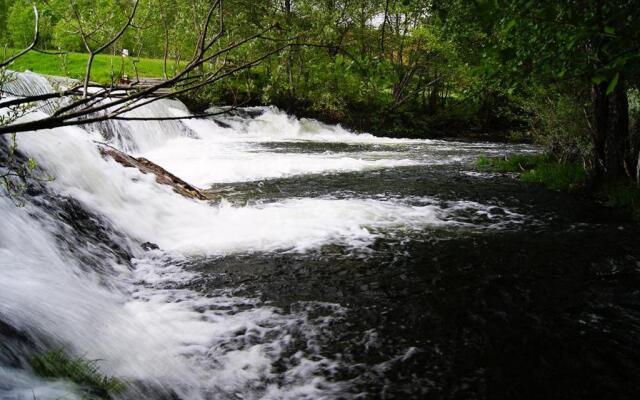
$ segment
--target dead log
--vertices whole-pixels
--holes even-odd
[[[103,143],[98,143],[99,149],[102,155],[110,157],[115,161],[126,167],[136,168],[145,174],[149,173],[156,176],[156,182],[160,184],[171,186],[176,193],[188,198],[203,200],[210,200],[201,190],[193,186],[174,175],[160,166],[144,158],[135,158],[113,147]]]

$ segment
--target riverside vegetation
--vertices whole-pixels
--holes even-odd
[[[576,162],[561,162],[548,155],[531,156],[527,155],[516,155],[502,158],[494,158],[482,156],[477,161],[478,170],[488,172],[517,173],[522,181],[532,183],[541,184],[552,190],[566,191],[591,197],[602,204],[620,209],[634,220],[640,220],[640,187],[623,179],[608,182],[596,188],[589,188],[588,176],[584,166]]]

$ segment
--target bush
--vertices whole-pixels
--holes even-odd
[[[562,162],[586,162],[592,159],[591,129],[589,119],[584,115],[590,115],[588,108],[588,99],[582,100],[580,95],[550,91],[539,89],[534,89],[530,96],[523,100],[523,106],[530,116],[530,125],[534,139],[544,147],[545,153]]]

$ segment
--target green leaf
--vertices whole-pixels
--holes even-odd
[[[505,28],[506,33],[507,32],[509,31],[516,25],[517,21],[515,19],[512,19],[506,24]]]
[[[618,83],[619,79],[619,73],[616,73],[616,74],[609,84],[607,88],[606,95],[610,95],[615,89]]]
[[[28,166],[27,166],[29,171],[32,171],[36,169],[37,167],[37,162],[33,159],[30,158],[28,161]]]
[[[604,30],[605,33],[609,35],[615,35],[615,29],[612,27],[605,27]]]

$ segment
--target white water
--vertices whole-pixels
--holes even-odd
[[[198,276],[181,266],[192,256],[220,256],[237,253],[288,251],[305,252],[332,243],[363,250],[377,238],[397,231],[469,227],[469,223],[455,217],[460,208],[487,216],[488,206],[465,202],[440,203],[436,199],[366,198],[295,198],[240,207],[223,202],[217,206],[184,198],[155,183],[153,177],[102,158],[93,142],[106,140],[124,150],[151,159],[186,180],[202,187],[221,182],[243,182],[298,175],[319,174],[455,162],[461,158],[447,155],[451,145],[434,141],[398,140],[353,134],[339,127],[293,118],[270,107],[255,118],[232,116],[224,117],[225,128],[208,119],[165,122],[119,122],[86,127],[70,127],[19,135],[19,147],[56,180],[45,185],[50,193],[75,199],[110,231],[110,240],[133,254],[132,268],[122,264],[112,252],[90,245],[63,221],[43,210],[42,203],[56,209],[56,205],[45,199],[18,209],[7,197],[0,197],[2,225],[0,232],[0,320],[33,336],[40,348],[51,347],[51,342],[90,359],[101,359],[102,370],[131,382],[141,381],[188,399],[211,398],[330,398],[349,391],[348,385],[326,379],[339,362],[319,355],[319,349],[313,345],[330,325],[339,321],[344,310],[339,305],[299,304],[295,311],[287,314],[255,299],[235,296],[231,290],[205,296],[182,286]],[[59,398],[61,393],[73,394],[76,389],[64,382],[44,382],[19,369],[1,366],[0,373],[0,398],[30,397],[31,389],[38,399]],[[263,146],[267,143],[295,144],[308,142],[376,146],[372,150],[309,152]],[[162,101],[136,111],[135,117],[187,115],[183,105],[174,101]],[[35,76],[22,76],[22,86],[51,90],[47,82]],[[143,242],[155,242],[161,250],[144,253],[138,245]],[[284,362],[287,368],[285,375],[274,372],[275,362]],[[142,396],[135,385],[130,385],[130,398]],[[310,317],[310,310],[321,310],[322,318]],[[44,114],[37,110],[25,118],[41,118]],[[516,219],[521,216],[509,212],[505,218]],[[299,341],[308,344],[298,351]]]

